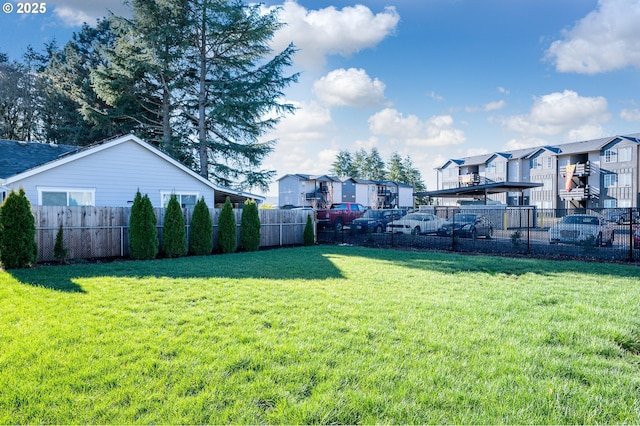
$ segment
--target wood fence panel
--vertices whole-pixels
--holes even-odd
[[[59,225],[63,224],[64,244],[68,251],[68,258],[73,259],[101,258],[127,256],[129,252],[128,246],[129,207],[102,207],[32,206],[36,228],[36,237],[39,252],[38,257],[39,262],[55,261],[54,252],[55,240]],[[297,210],[259,210],[261,224],[261,247],[299,245],[303,243],[303,232],[308,212]],[[218,222],[221,209],[210,209],[213,228],[212,240],[215,252],[217,246]],[[161,243],[165,209],[153,208],[156,216],[159,238]],[[190,229],[192,210],[183,210],[188,237]],[[238,244],[240,240],[241,209],[234,210],[236,218]]]

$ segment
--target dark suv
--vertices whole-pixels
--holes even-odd
[[[445,236],[456,236],[474,238],[481,236],[487,238],[491,238],[493,234],[493,226],[487,217],[481,214],[463,213],[457,213],[438,230],[438,235]]]
[[[351,225],[351,229],[353,233],[364,232],[382,233],[386,231],[386,227],[391,221],[399,219],[406,214],[406,210],[396,209],[370,209],[365,212],[363,216],[354,220]]]

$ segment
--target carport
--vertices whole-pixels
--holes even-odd
[[[483,200],[483,204],[487,204],[488,195],[509,192],[521,192],[520,200],[524,200],[524,191],[532,188],[544,186],[542,183],[521,182],[496,182],[493,183],[452,188],[434,191],[423,191],[413,193],[414,197],[421,197],[425,196],[435,198],[470,198],[478,200]]]

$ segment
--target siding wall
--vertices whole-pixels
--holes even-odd
[[[16,190],[22,187],[33,205],[38,205],[38,187],[50,187],[95,189],[95,206],[129,207],[138,189],[144,194],[148,194],[154,207],[161,207],[161,191],[198,193],[198,198],[204,196],[208,205],[214,205],[214,190],[202,182],[133,141],[128,141],[92,154],[13,183],[9,187]]]

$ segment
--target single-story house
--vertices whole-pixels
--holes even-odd
[[[223,203],[228,196],[235,205],[241,205],[248,199],[264,202],[264,197],[216,185],[150,144],[133,135],[127,135],[85,147],[0,140],[0,202],[12,190],[24,189],[32,205],[104,206],[115,207],[126,207],[131,205],[137,191],[148,195],[154,207],[165,207],[172,194],[176,194],[183,207],[193,206],[203,196],[210,208]]]

